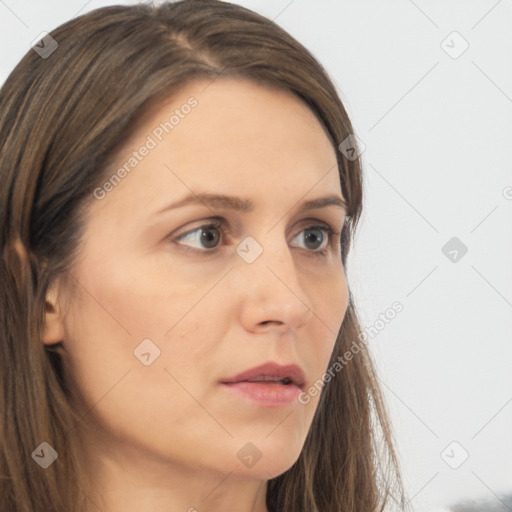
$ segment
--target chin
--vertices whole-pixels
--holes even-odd
[[[282,474],[291,468],[300,456],[300,450],[292,450],[294,449],[285,450],[281,447],[274,449],[270,446],[257,448],[256,443],[248,443],[238,450],[236,455],[237,459],[235,463],[232,467],[233,473],[238,475],[239,478],[246,479],[255,479],[268,480],[276,477]]]

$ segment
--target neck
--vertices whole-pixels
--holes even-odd
[[[113,445],[99,447],[96,440],[87,442],[87,461],[90,491],[86,493],[91,503],[91,511],[115,512],[121,510],[125,512],[195,512],[268,512],[266,505],[266,495],[267,481],[250,479],[232,473],[222,473],[218,469],[205,467],[192,467],[149,455],[144,450],[118,443]]]

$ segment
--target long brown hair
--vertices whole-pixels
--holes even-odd
[[[81,512],[90,507],[81,444],[74,428],[81,419],[74,409],[74,400],[63,376],[59,353],[41,342],[47,293],[56,279],[66,280],[80,249],[86,213],[96,187],[105,181],[108,167],[149,106],[195,79],[212,80],[225,76],[245,78],[261,84],[288,90],[305,102],[325,126],[336,150],[342,191],[348,205],[347,220],[343,235],[342,260],[346,269],[348,253],[362,209],[362,171],[359,159],[347,159],[337,148],[354,130],[330,78],[311,53],[275,23],[245,8],[216,0],[186,0],[159,5],[114,6],[97,9],[57,27],[40,47],[49,51],[44,56],[32,48],[13,70],[0,91],[0,281],[0,362],[1,366],[0,393],[0,509],[4,512]],[[406,511],[406,501],[387,414],[367,347],[363,345],[358,353],[322,390],[320,401],[301,454],[293,466],[267,484],[267,506],[271,512],[377,512],[392,504]],[[329,367],[344,353],[362,332],[350,288],[349,306],[340,328]],[[56,461],[45,470],[35,463],[33,453],[45,441],[59,453]]]

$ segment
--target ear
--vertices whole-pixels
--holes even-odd
[[[64,328],[62,313],[58,300],[58,282],[54,282],[52,286],[49,289],[46,296],[44,318],[44,327],[42,337],[42,342],[47,345],[49,345],[61,342],[64,338],[65,331]]]
[[[64,339],[64,327],[58,301],[58,288],[60,280],[57,278],[49,288],[46,298],[44,317],[44,322],[43,343],[49,345],[58,343]],[[28,255],[25,246],[18,235],[12,239],[11,245],[14,250],[16,267],[14,267],[18,277],[17,282],[24,283],[26,276],[26,269],[28,265]]]

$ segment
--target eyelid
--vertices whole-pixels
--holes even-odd
[[[317,228],[327,232],[329,239],[327,247],[322,250],[304,250],[312,255],[320,255],[329,251],[329,249],[336,245],[336,239],[340,240],[341,232],[336,229],[328,222],[323,220],[312,218],[307,218],[300,221],[301,227],[292,238],[296,238],[300,233],[306,229],[313,229]],[[212,217],[214,218],[200,220],[196,226],[191,228],[184,232],[177,235],[171,234],[165,238],[170,239],[176,242],[201,229],[212,228],[220,229],[222,237],[233,234],[228,221],[222,217]],[[217,252],[221,246],[210,249],[200,249],[188,246],[178,243],[179,247],[185,249],[188,253],[189,251],[201,254],[212,254]]]
[[[226,229],[231,232],[230,223],[223,217],[219,216],[198,220],[197,226],[189,229],[183,233],[176,236],[179,237],[184,236],[202,227],[211,226],[218,227],[222,226]],[[324,226],[330,228],[334,234],[341,235],[341,231],[337,230],[333,226],[329,221],[323,220],[316,218],[306,218],[299,221],[299,223],[315,223],[319,223],[320,226]],[[345,217],[342,227],[342,231],[345,226],[347,219]],[[173,236],[177,232],[174,232],[169,235],[169,237]],[[318,225],[307,227],[317,227]]]
[[[222,228],[226,232],[230,233],[229,225],[225,218],[219,217],[215,217],[213,218],[200,220],[196,226],[188,229],[182,233],[175,235],[175,232],[171,233],[167,238],[174,238],[176,241],[196,231],[201,228],[212,227],[218,228]]]

